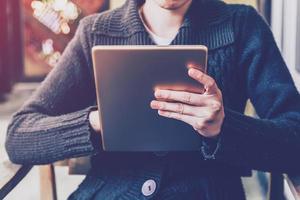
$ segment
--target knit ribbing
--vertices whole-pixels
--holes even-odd
[[[14,127],[16,128],[10,129],[11,133],[7,139],[6,144],[6,148],[12,161],[19,164],[46,164],[57,160],[61,160],[66,157],[79,156],[94,154],[99,150],[94,147],[91,138],[94,137],[90,134],[92,133],[87,116],[87,114],[95,107],[91,107],[81,111],[60,116],[57,120],[55,116],[51,122],[50,118],[45,124],[43,121],[43,115],[33,114],[27,114],[26,117],[21,117],[14,121]],[[29,118],[34,118],[34,120],[30,126]],[[28,137],[30,133],[33,137]],[[47,132],[47,130],[53,130],[51,131]],[[99,139],[100,144],[100,136]]]
[[[203,1],[206,3],[198,3],[194,0],[193,4],[187,14],[180,31],[172,44],[199,44],[206,45],[211,50],[234,43],[234,37],[233,26],[230,20],[227,20],[232,14],[229,9],[223,2],[213,1]],[[110,41],[102,41],[97,43],[106,44],[111,44],[111,42],[118,44],[124,39],[128,41],[129,37],[138,37],[129,44],[149,45],[154,45],[149,36],[139,16],[137,9],[137,4],[135,0],[128,0],[124,5],[112,12],[107,12],[97,16],[93,25],[92,32],[93,34],[104,35],[112,37]],[[213,7],[214,11],[207,9],[203,9],[207,7]],[[196,16],[195,13],[199,13]]]

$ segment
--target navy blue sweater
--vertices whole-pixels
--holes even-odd
[[[101,148],[99,135],[92,131],[88,119],[89,112],[95,109],[96,102],[91,55],[91,48],[96,45],[154,45],[138,16],[136,0],[129,0],[121,8],[84,18],[81,22],[75,36],[69,44],[59,62],[28,102],[14,115],[8,130],[6,148],[11,160],[19,164],[44,164],[67,158],[93,155],[91,173],[80,188],[85,188],[91,196],[100,188],[104,187],[100,196],[106,194],[108,199],[114,199],[115,195],[119,194],[126,199],[142,199],[140,188],[145,179],[155,179],[159,189],[156,191],[167,190],[193,191],[194,179],[200,180],[205,176],[214,177],[205,181],[206,185],[213,185],[210,180],[218,180],[218,189],[237,195],[240,181],[232,177],[239,177],[250,169],[296,173],[300,168],[300,162],[297,158],[300,151],[300,96],[296,89],[285,63],[276,45],[269,27],[252,7],[241,5],[228,5],[218,0],[202,1],[194,1],[172,45],[199,44],[206,45],[209,49],[208,72],[216,81],[222,92],[225,109],[225,117],[220,136],[219,145],[213,160],[206,160],[202,152],[184,153],[170,153],[164,156],[158,156],[152,153],[105,153]],[[243,115],[245,104],[249,98],[257,111],[259,119]],[[203,144],[207,152],[213,151],[215,144],[208,140]],[[225,180],[226,180],[235,180],[231,191]],[[172,180],[178,183],[172,186]],[[227,199],[242,199],[232,197]]]

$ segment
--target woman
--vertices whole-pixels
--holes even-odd
[[[241,5],[229,5],[217,0],[128,0],[121,8],[88,17],[82,20],[75,36],[66,49],[60,61],[30,100],[14,116],[8,130],[6,145],[7,151],[12,161],[21,164],[44,164],[72,157],[92,155],[92,168],[86,178],[76,191],[71,195],[70,199],[215,199],[245,199],[240,177],[250,175],[250,169],[281,172],[297,172],[300,166],[294,159],[300,150],[300,98],[285,64],[275,43],[270,29],[253,8]],[[166,44],[176,45],[195,44],[205,44],[209,49],[208,76],[196,70],[190,70],[188,75],[205,86],[204,94],[194,94],[187,92],[160,90],[155,91],[154,99],[149,106],[157,110],[162,117],[173,118],[191,125],[195,133],[204,136],[201,151],[185,153],[181,152],[160,155],[153,153],[109,153],[101,150],[100,137],[100,127],[97,110],[91,56],[91,46],[100,45],[143,45]],[[246,102],[250,98],[260,118],[256,119],[242,115]]]

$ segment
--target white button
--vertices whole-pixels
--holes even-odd
[[[150,179],[151,180],[147,180],[146,183],[145,181],[142,187],[142,193],[144,196],[148,196],[152,195],[155,191],[156,187],[156,183],[155,181]]]

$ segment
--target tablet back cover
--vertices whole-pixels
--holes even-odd
[[[97,46],[93,48],[93,61],[99,111],[102,129],[102,142],[104,150],[109,151],[195,151],[200,150],[201,142],[202,137],[189,125],[181,121],[165,118],[158,115],[157,110],[151,110],[150,103],[154,98],[154,90],[156,87],[175,88],[179,88],[183,85],[189,88],[203,89],[201,85],[189,77],[187,72],[188,70],[187,66],[191,63],[200,67],[202,71],[206,71],[207,55],[207,51],[206,47],[197,45],[198,46],[170,46],[166,47],[148,46]]]

